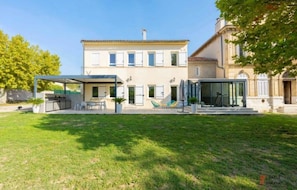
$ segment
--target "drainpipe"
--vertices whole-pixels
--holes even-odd
[[[82,57],[83,61],[82,59],[83,63],[81,70],[82,73],[80,74],[84,75],[85,73],[85,49],[84,42],[82,42],[83,50],[83,59]]]
[[[221,33],[220,40],[220,44],[221,48],[220,46],[221,50],[221,65],[223,66],[220,66],[218,62],[217,66],[218,68],[223,69],[224,75],[223,74],[224,78],[226,78],[225,73],[225,68],[223,67],[224,63],[224,52],[223,41],[223,37]]]

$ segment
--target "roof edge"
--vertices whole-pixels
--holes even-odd
[[[174,40],[87,40],[83,39],[82,38],[81,43],[97,43],[95,42],[100,43],[128,43],[126,42],[131,43],[158,43],[162,42],[171,43],[188,43],[189,41],[188,39]]]

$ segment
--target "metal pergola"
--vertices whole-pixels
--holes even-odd
[[[115,95],[117,98],[117,84],[119,83],[123,83],[123,79],[122,81],[117,75],[38,75],[34,77],[34,91],[33,96],[36,97],[37,92],[38,80],[45,80],[64,84],[64,90],[66,93],[66,84],[83,84],[83,88],[84,88],[84,84],[99,83],[114,83],[115,87]],[[117,110],[116,101],[115,103],[115,112],[117,111],[116,108]],[[85,94],[85,89],[83,89],[83,94]]]

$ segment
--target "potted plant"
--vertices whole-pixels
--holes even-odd
[[[40,105],[41,104],[45,101],[41,98],[37,98],[33,97],[27,100],[29,101],[26,102],[31,103],[32,103],[33,114],[34,113],[39,113]]]
[[[196,113],[197,109],[197,104],[195,104],[199,101],[198,100],[196,97],[192,97],[188,99],[190,100],[189,101],[191,105],[191,109],[192,113]]]
[[[115,101],[117,105],[116,104],[117,108],[116,112],[118,113],[122,113],[122,104],[126,99],[121,97],[117,97],[113,99],[114,103]]]

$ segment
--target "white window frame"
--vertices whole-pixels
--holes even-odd
[[[267,74],[259,74],[257,77],[257,93],[259,97],[268,97],[269,95],[269,87]]]
[[[147,97],[150,98],[155,98],[156,96],[156,86],[154,85],[148,85],[148,89],[147,92],[148,90]],[[150,91],[150,87],[152,87],[154,91],[154,93],[153,97],[150,97],[150,93],[149,89]]]
[[[156,53],[154,52],[148,52],[148,66],[152,67],[156,66]],[[150,57],[151,53],[154,57],[153,62],[155,64],[151,65],[150,64]]]
[[[135,66],[136,59],[136,55],[135,52],[128,52],[128,59],[127,63],[128,61],[128,66]],[[134,57],[134,62],[130,62],[130,55],[133,55]]]
[[[177,52],[173,52],[175,51],[171,52],[170,57],[171,55],[170,60],[170,62],[171,66],[175,67],[179,66],[179,53]],[[172,55],[176,55],[176,56],[175,60],[176,58],[175,62],[176,60],[176,65],[172,65],[172,60],[173,62]]]
[[[116,53],[112,52],[110,53],[109,54],[109,66],[116,66]],[[114,55],[115,56],[114,60],[115,58],[114,63],[111,63],[111,55]]]
[[[239,57],[246,57],[247,56],[247,52],[246,52],[243,50],[241,45],[237,44],[236,47],[236,55]]]

